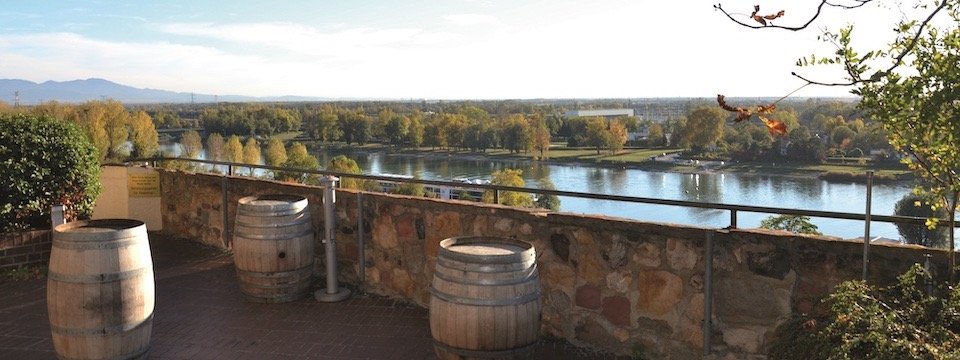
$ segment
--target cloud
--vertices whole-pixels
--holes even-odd
[[[401,47],[432,45],[457,39],[457,34],[445,32],[427,32],[421,29],[411,28],[390,28],[386,29],[362,27],[344,28],[326,32],[310,26],[285,22],[226,24],[196,23],[172,23],[161,25],[158,29],[169,34],[207,38],[250,46],[277,49],[293,53],[322,57],[332,60],[351,60],[372,56],[384,56]]]
[[[498,22],[497,18],[493,16],[482,14],[453,14],[451,15],[444,16],[444,20],[450,23],[457,25],[465,25],[463,26],[473,25],[492,24]]]

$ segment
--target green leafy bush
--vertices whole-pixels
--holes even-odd
[[[68,219],[83,218],[90,216],[95,200],[100,192],[98,151],[80,129],[73,124],[44,116],[22,115],[0,116],[0,190],[0,231],[8,231],[49,226],[50,207],[55,204],[65,204]]]
[[[880,288],[858,281],[843,282],[820,305],[826,307],[821,316],[796,316],[778,327],[776,339],[772,345],[768,354],[771,359],[798,360],[823,359],[866,359],[889,360],[914,359],[960,359],[960,288],[955,287],[930,285],[930,274],[918,265],[898,277],[898,282],[892,286]]]

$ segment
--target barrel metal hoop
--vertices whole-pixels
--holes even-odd
[[[536,266],[535,261],[530,261],[530,264],[521,263],[499,264],[480,264],[465,262],[449,259],[445,257],[437,257],[437,264],[455,270],[486,273],[504,273],[522,271]],[[471,269],[465,269],[468,265]]]
[[[111,273],[78,275],[64,274],[52,271],[48,273],[48,279],[50,280],[68,283],[93,284],[120,281],[143,276],[144,275],[153,273],[152,268],[148,267],[144,267],[133,270]]]
[[[266,218],[282,216],[287,216],[299,214],[304,213],[304,209],[296,209],[274,210],[269,210],[261,211],[249,208],[245,208],[241,205],[238,209],[238,215],[241,215],[255,217],[262,217]]]
[[[282,236],[288,234],[273,234],[267,235],[257,234],[241,233],[235,230],[234,238],[235,238],[234,242],[236,242],[236,238],[240,238],[250,240],[262,240],[269,241],[290,240],[299,238],[307,236],[312,236],[314,235],[312,231],[308,231],[299,233],[292,236]]]
[[[291,276],[300,273],[308,272],[312,273],[313,264],[309,264],[309,265],[291,270],[287,271],[269,272],[259,272],[237,269],[238,274],[247,276],[255,278],[280,278],[286,276]]]
[[[518,297],[498,299],[482,299],[466,298],[447,294],[431,286],[429,290],[432,295],[439,299],[447,302],[465,305],[486,306],[493,306],[516,305],[524,304],[529,302],[538,300],[540,297],[540,292],[538,288],[533,292]]]
[[[295,221],[287,223],[279,222],[254,223],[250,223],[243,221],[238,220],[236,225],[241,226],[253,228],[275,228],[290,227],[297,226],[305,224],[310,224],[309,215],[304,217],[300,218]],[[261,217],[264,219],[270,219],[272,218],[266,217]]]
[[[476,350],[453,347],[438,341],[434,339],[434,345],[439,348],[445,351],[454,353],[464,357],[473,358],[483,358],[500,359],[513,358],[517,355],[532,351],[537,344],[536,342],[511,349],[501,350]]]
[[[78,241],[53,238],[52,246],[58,248],[72,250],[85,250],[116,249],[126,247],[140,243],[147,239],[144,237],[131,236],[133,237],[126,237],[113,239],[109,241],[92,241],[88,240],[84,241]]]
[[[103,337],[116,335],[136,330],[148,325],[152,324],[154,314],[152,312],[147,318],[140,322],[135,324],[124,324],[97,329],[85,328],[71,328],[50,324],[52,333],[60,335],[71,336],[86,336]]]
[[[434,272],[434,276],[445,281],[458,284],[470,285],[487,286],[512,285],[534,281],[539,279],[536,271],[536,267],[532,267],[520,274],[516,277],[507,279],[472,279],[458,278],[436,271]]]
[[[144,349],[134,352],[128,354],[120,355],[110,358],[105,358],[102,360],[139,360],[148,358],[148,354],[151,348],[149,342],[144,348]],[[72,357],[64,356],[58,353],[57,355],[58,359],[63,360],[85,360],[88,358],[76,358]]]

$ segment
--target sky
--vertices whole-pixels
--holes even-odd
[[[134,1],[5,1],[0,9],[0,78],[26,79],[35,82],[101,78],[131,86],[202,94],[268,96],[294,95],[336,98],[457,99],[608,98],[747,96],[784,96],[804,84],[789,73],[796,70],[815,78],[832,81],[842,79],[840,71],[828,68],[797,68],[794,64],[799,57],[832,52],[829,44],[816,40],[822,29],[836,29],[853,21],[859,44],[876,47],[888,41],[899,11],[881,0],[855,11],[826,8],[825,14],[806,31],[796,32],[771,29],[752,30],[732,23],[711,6],[718,1],[745,21],[755,3],[762,3],[761,13],[787,12],[776,24],[789,25],[805,22],[815,10],[816,1],[759,0],[665,1],[641,0],[606,0],[286,1],[240,0]],[[795,96],[849,96],[849,88],[808,87]]]

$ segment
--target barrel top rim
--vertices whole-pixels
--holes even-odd
[[[532,251],[533,247],[531,243],[515,239],[490,236],[462,236],[458,237],[453,237],[445,239],[440,242],[441,249],[464,256],[473,256],[490,258],[491,257],[515,257],[529,251]],[[504,246],[514,248],[512,252],[504,254],[503,253],[479,254],[471,252],[463,252],[455,250],[458,247],[467,247],[482,246],[491,244],[490,248],[496,248],[506,250]]]
[[[120,232],[126,231],[146,225],[143,221],[132,219],[111,218],[109,219],[104,219],[84,220],[67,223],[56,226],[53,230],[57,233],[73,233],[77,234],[88,233],[97,233]]]
[[[268,207],[283,206],[287,207],[291,206],[295,206],[299,203],[308,201],[305,196],[289,194],[265,194],[261,195],[256,195],[243,197],[237,202],[241,205],[257,207],[270,206]],[[257,204],[256,201],[274,201],[279,202],[276,204]]]

